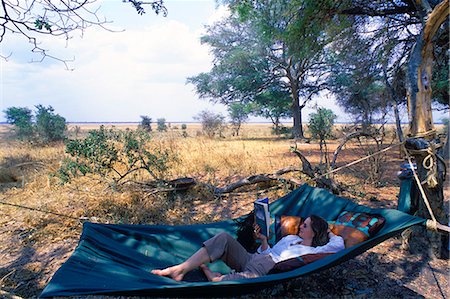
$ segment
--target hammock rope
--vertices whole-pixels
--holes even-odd
[[[427,196],[426,195],[425,191],[422,186],[423,182],[421,182],[416,171],[412,161],[411,156],[408,151],[404,146],[403,148],[404,150],[409,164],[411,169],[413,173],[413,176],[416,182],[423,199],[426,206],[431,217],[433,222],[436,223],[437,221],[432,210]]]
[[[436,186],[438,182],[436,177],[437,173],[436,167],[434,165],[436,160],[435,157],[442,161],[445,166],[445,162],[443,158],[436,154],[435,149],[439,147],[435,146],[431,146],[431,149],[429,148],[422,150],[409,150],[404,146],[402,146],[413,174],[415,180],[421,194],[423,200],[426,206],[432,220],[427,220],[426,225],[426,229],[433,231],[443,230],[449,233],[450,231],[450,227],[439,223],[436,218],[432,209],[428,198],[423,187],[424,184],[434,184],[436,181],[436,185],[428,185],[432,188]],[[425,158],[422,163],[423,167],[428,170],[427,179],[421,182],[416,171],[412,161],[410,153],[414,153],[419,154],[427,153],[428,154]],[[425,165],[429,166],[429,161],[433,161],[430,167],[425,167]],[[429,171],[432,167],[435,171]],[[430,176],[434,176],[434,178],[430,178]]]
[[[305,181],[305,183],[309,183],[310,182],[331,174],[335,173],[341,170],[349,167],[354,165],[371,158],[375,156],[383,153],[393,148],[394,147],[400,146],[404,144],[404,142],[399,142],[401,143],[394,144],[386,148],[374,153],[351,162],[347,164],[334,169],[330,171],[313,178],[309,179],[310,180]]]
[[[22,205],[15,204],[2,201],[0,201],[0,204],[6,205],[18,208],[30,210],[40,212],[45,214],[49,214],[57,216],[71,219],[78,220],[81,222],[77,225],[82,224],[83,221],[96,220],[99,218],[95,217],[90,217],[92,218],[86,217],[74,217],[69,215],[58,213],[52,211],[37,209],[39,208],[30,207]]]

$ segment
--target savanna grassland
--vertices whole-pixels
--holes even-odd
[[[106,223],[159,224],[183,224],[202,223],[238,217],[251,211],[253,201],[258,197],[266,196],[275,199],[291,191],[294,186],[282,180],[278,183],[249,185],[220,196],[213,193],[211,186],[222,187],[254,174],[272,174],[288,166],[299,167],[300,159],[289,150],[294,144],[292,140],[271,135],[270,124],[246,124],[238,138],[226,130],[223,138],[210,139],[202,136],[199,124],[188,124],[186,138],[175,124],[165,133],[153,132],[152,144],[169,150],[176,158],[164,175],[167,180],[185,177],[194,178],[197,184],[184,193],[162,188],[147,188],[144,183],[151,178],[144,173],[136,172],[128,184],[112,185],[100,177],[92,175],[73,179],[70,183],[62,184],[55,175],[65,155],[64,143],[41,146],[10,140],[7,126],[0,126],[0,298],[37,297],[61,264],[65,262],[75,248],[82,229],[82,222],[87,220]],[[381,297],[440,298],[449,295],[447,263],[422,254],[412,254],[400,251],[400,238],[392,238],[356,258],[328,270],[244,297],[248,298],[275,297],[309,298],[322,297],[377,298]],[[383,155],[381,174],[376,184],[363,181],[357,174],[362,172],[364,166],[355,166],[336,174],[334,178],[344,186],[343,195],[359,203],[378,207],[395,208],[399,184],[396,174],[402,161],[397,146]],[[319,143],[313,141],[296,145],[314,167],[320,160]],[[69,129],[69,138],[82,138],[98,125],[71,125]],[[344,164],[359,158],[362,154],[350,148],[341,153],[339,162]],[[297,172],[290,172],[283,176],[314,185],[307,177]],[[340,139],[328,140],[328,151],[334,153]],[[387,145],[395,143],[392,129],[384,140]],[[335,136],[342,136],[345,127],[335,127]],[[135,124],[117,126],[121,129],[135,129]]]

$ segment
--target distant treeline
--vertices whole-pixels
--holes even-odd
[[[137,126],[141,122],[133,121],[88,121],[84,122],[80,121],[75,121],[73,122],[67,122],[68,125],[78,125],[101,124],[105,125],[112,124],[110,125],[119,124],[136,124]],[[201,122],[197,121],[191,121],[187,122],[179,121],[167,121],[167,123],[176,124],[201,124]],[[272,122],[267,122],[261,121],[253,122],[249,121],[251,122],[245,122],[248,124],[272,124]],[[345,122],[339,121],[334,123],[337,125],[348,125],[353,123],[351,122]],[[436,121],[434,121],[434,124],[445,124],[440,120]],[[0,122],[0,125],[8,125],[8,123],[6,122]],[[391,125],[395,125],[395,122],[389,122],[386,124]],[[282,122],[282,124],[291,124],[289,123],[291,122],[287,121],[286,122]],[[402,125],[406,125],[409,123],[407,122],[402,122]],[[381,125],[381,123],[374,123],[374,125]],[[303,122],[303,124],[307,124],[307,122]]]

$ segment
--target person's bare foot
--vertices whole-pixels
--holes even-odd
[[[169,267],[161,270],[157,269],[152,270],[151,273],[156,275],[163,276],[168,276],[177,281],[181,281],[183,278],[185,274],[181,266],[179,265],[174,265],[176,266]]]
[[[222,274],[218,272],[214,272],[209,269],[205,264],[201,264],[200,267],[208,279],[208,281],[212,281],[214,282],[221,281],[223,276]]]

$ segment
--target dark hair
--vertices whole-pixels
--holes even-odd
[[[328,224],[326,220],[320,217],[315,215],[311,215],[310,217],[311,221],[311,229],[312,229],[314,233],[314,237],[313,237],[311,246],[315,247],[319,246],[323,246],[329,242],[328,229]]]

